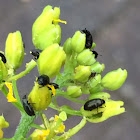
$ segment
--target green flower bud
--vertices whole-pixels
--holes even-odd
[[[108,100],[106,99],[110,98],[110,94],[109,94],[105,92],[98,92],[96,93],[90,94],[89,99],[88,97],[89,100],[98,98],[101,99]]]
[[[78,31],[76,32],[75,33],[72,38],[72,43],[71,41],[72,49],[77,53],[79,53],[83,51],[85,47],[86,37],[87,36],[79,31]]]
[[[7,122],[3,116],[4,115],[0,116],[0,128],[5,128],[9,127],[9,123]]]
[[[82,83],[86,82],[87,80],[88,82],[89,77],[91,74],[90,66],[81,66],[81,65],[75,68],[75,70],[74,79]]]
[[[42,31],[33,41],[34,46],[38,49],[43,50],[49,46],[55,43],[60,43],[61,39],[61,27],[59,25],[55,25],[53,24],[49,26],[45,29],[47,30]]]
[[[89,89],[90,93],[94,93],[102,91],[104,89],[101,84],[101,75],[100,74],[96,74],[95,77],[91,78],[88,83],[89,83]]]
[[[38,67],[38,68],[40,75],[48,75],[49,77],[50,78],[55,77],[57,75],[65,61],[66,57],[66,56],[65,52],[64,52],[62,47],[58,47],[60,46],[58,44],[54,44],[48,47],[40,53],[40,55],[37,61]]]
[[[85,50],[78,54],[77,59],[78,63],[81,65],[88,65],[89,66],[96,62],[95,55],[92,53],[93,52],[88,49],[85,49]]]
[[[101,63],[97,62],[92,65],[91,66],[91,72],[93,72],[94,74],[94,72],[98,73],[102,73],[105,68],[105,65],[103,64],[99,64]]]
[[[103,77],[102,82],[101,80],[102,85],[105,89],[112,90],[112,91],[115,90],[119,89],[123,84],[125,81],[127,77],[127,71],[126,70],[122,70],[120,67],[119,69],[112,71],[108,73]]]
[[[59,19],[60,13],[60,8],[56,7],[53,9],[52,10],[52,6],[48,5],[50,6],[46,6],[43,11],[41,15],[37,18],[33,25],[32,30],[32,39],[34,46],[38,49],[44,50],[44,49],[50,45],[55,44],[53,43],[57,43],[59,44],[61,40],[61,29],[59,25],[58,24],[59,21],[61,22],[61,20],[59,20]]]
[[[1,59],[0,57],[0,81],[1,83],[4,79],[5,81],[8,75],[8,71],[5,65]]]
[[[64,50],[66,54],[70,55],[72,52],[72,48],[71,43],[72,39],[70,38],[68,38],[65,42],[63,46],[63,50]]]
[[[104,107],[100,108],[101,107],[98,107],[98,111],[97,113],[97,109],[91,110],[93,111],[88,111],[84,110],[83,106],[81,109],[81,113],[82,111],[83,116],[85,116],[89,122],[94,123],[98,123],[104,121],[109,118],[113,116],[118,115],[125,112],[125,108],[120,106],[123,106],[124,103],[122,101],[118,101],[108,100],[104,102],[106,103],[105,104]]]
[[[17,69],[22,65],[24,57],[24,50],[22,38],[20,31],[17,31],[13,33],[9,33],[9,34],[6,41],[5,54],[8,64],[14,69]]]
[[[67,94],[71,97],[76,98],[80,97],[82,94],[81,87],[79,86],[68,86],[67,90]]]
[[[51,102],[51,94],[47,86],[40,87],[36,81],[35,84],[33,88],[28,97],[28,100],[29,102],[32,106],[35,111],[42,111],[46,109]]]

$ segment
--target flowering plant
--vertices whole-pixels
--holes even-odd
[[[13,137],[10,139],[15,140],[33,139],[31,140],[63,140],[68,139],[85,126],[86,122],[97,123],[104,121],[111,117],[125,112],[125,108],[123,106],[123,101],[116,101],[112,100],[110,94],[102,91],[105,89],[112,91],[119,89],[123,84],[127,77],[127,71],[120,68],[109,72],[102,78],[101,75],[106,66],[97,62],[98,53],[95,50],[96,45],[93,41],[91,33],[86,28],[81,31],[76,31],[73,37],[67,39],[62,47],[59,45],[61,40],[61,28],[59,23],[68,23],[59,19],[60,13],[60,8],[56,7],[52,8],[52,6],[46,6],[41,14],[34,23],[32,29],[32,40],[36,49],[30,51],[34,58],[30,62],[26,64],[26,69],[18,74],[16,74],[16,70],[22,65],[24,57],[24,45],[20,31],[17,31],[8,35],[5,47],[5,54],[0,51],[0,89],[6,97],[8,101],[12,103],[21,113],[21,119]],[[20,98],[16,85],[16,81],[26,75],[37,65],[39,76],[35,80],[34,86],[28,95],[24,95]],[[67,105],[59,106],[57,102],[57,98],[59,95],[73,102],[81,104],[81,110],[76,110]],[[74,116],[81,116],[81,122],[66,132],[64,123],[68,118]],[[5,121],[3,114],[0,118],[0,139],[4,139],[2,128],[9,126],[9,123]],[[48,119],[46,115],[42,112],[50,107],[58,111],[58,114]],[[33,120],[40,116],[42,120],[42,124],[40,125],[35,124]],[[31,128],[35,128],[34,132],[28,137],[26,137]],[[82,100],[77,99],[84,94],[86,94],[86,98]],[[60,70],[64,65],[64,71]],[[55,80],[51,82],[53,77]]]

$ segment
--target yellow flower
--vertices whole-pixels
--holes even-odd
[[[65,130],[65,126],[62,121],[62,123],[58,128],[58,129],[54,131],[57,133],[63,133]],[[56,114],[54,120],[56,123],[59,118],[58,114],[57,116]]]
[[[49,135],[50,131],[49,129],[45,130],[41,130],[37,129],[32,133],[31,138],[32,136],[32,140],[46,140],[46,136]]]
[[[14,98],[13,93],[12,83],[10,83],[6,82],[5,84],[9,90],[9,94],[8,92],[7,97],[8,102],[17,102],[17,100],[18,99]]]
[[[65,125],[63,124],[61,124],[58,129],[59,134],[60,133],[63,133],[65,130]]]

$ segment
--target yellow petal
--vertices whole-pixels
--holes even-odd
[[[7,96],[8,103],[9,102],[17,102],[17,99],[13,97],[13,92],[12,83],[10,83],[6,82],[5,84],[9,90],[9,92]]]
[[[53,19],[53,22],[60,22],[66,24],[67,24],[67,21],[65,21],[58,19]]]
[[[50,88],[51,88],[53,96],[55,96],[56,92],[56,91],[53,85],[46,85]]]

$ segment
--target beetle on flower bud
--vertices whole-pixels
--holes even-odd
[[[92,110],[97,108],[97,110],[99,106],[100,108],[104,103],[105,105],[105,100],[97,98],[96,99],[92,99],[88,101],[84,104],[84,110],[92,111]]]

